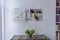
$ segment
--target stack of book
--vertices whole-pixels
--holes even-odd
[[[56,8],[56,14],[60,14],[60,8]]]

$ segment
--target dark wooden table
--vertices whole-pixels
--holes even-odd
[[[32,38],[29,38],[25,35],[14,35],[11,40],[50,40],[44,35],[33,35]]]

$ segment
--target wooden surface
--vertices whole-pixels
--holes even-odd
[[[33,35],[32,38],[29,38],[25,35],[15,35],[10,39],[13,40],[50,40],[44,35]]]

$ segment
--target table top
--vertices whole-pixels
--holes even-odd
[[[33,35],[32,38],[28,38],[27,35],[14,35],[11,40],[15,40],[13,39],[17,40],[22,39],[20,40],[27,39],[42,39],[47,40],[45,39],[49,40],[48,39],[45,35]]]

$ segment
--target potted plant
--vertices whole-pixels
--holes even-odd
[[[29,30],[28,28],[27,30],[25,30],[26,35],[27,33],[28,38],[32,38],[32,36],[35,32],[35,30],[33,29]]]

